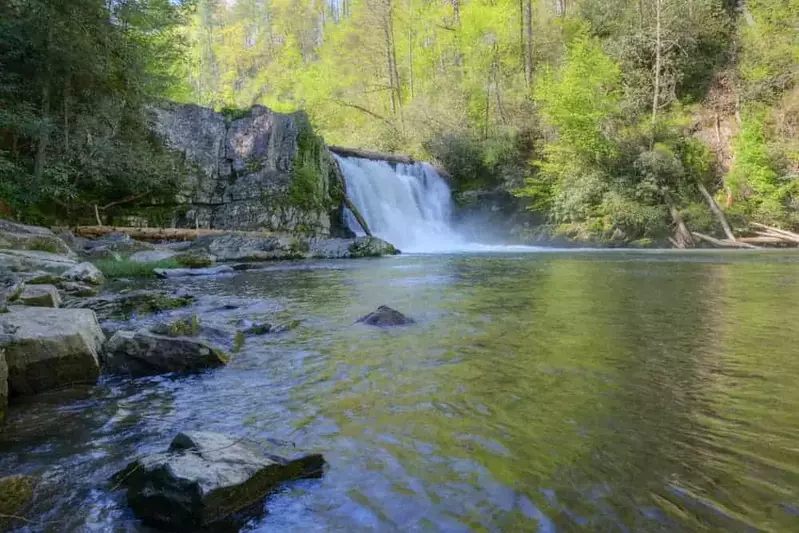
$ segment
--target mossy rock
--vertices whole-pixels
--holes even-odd
[[[0,479],[0,530],[5,530],[13,527],[22,525],[23,521],[10,517],[23,517],[22,513],[33,497],[33,492],[36,484],[35,479],[29,476],[15,475],[1,478]]]
[[[194,301],[194,297],[189,295],[172,295],[156,292],[141,291],[132,293],[92,298],[75,302],[73,306],[91,309],[102,319],[115,318],[127,318],[133,315],[148,315],[170,310],[179,309],[191,305]]]
[[[196,336],[201,332],[201,327],[199,317],[195,314],[193,314],[189,317],[176,320],[170,323],[159,324],[151,328],[151,332],[172,337],[189,336]]]
[[[180,254],[174,257],[173,260],[177,262],[181,266],[185,268],[204,268],[212,266],[215,264],[215,258],[209,253],[201,251],[193,251]]]

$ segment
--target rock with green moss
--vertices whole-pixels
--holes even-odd
[[[144,330],[139,331],[118,331],[107,343],[104,350],[104,367],[111,373],[127,375],[135,377],[171,373],[197,372],[226,365],[229,357],[222,351],[200,340],[183,336],[179,337],[161,335]]]
[[[195,250],[175,255],[174,260],[181,266],[187,268],[205,268],[213,266],[215,264],[216,260],[215,256],[203,250]]]
[[[8,383],[11,394],[22,395],[34,394],[77,384],[95,384],[99,376],[98,353],[105,339],[94,312],[87,309],[55,309],[20,307],[11,307],[8,313],[0,314],[0,348],[5,350],[8,369]]]
[[[23,518],[25,509],[33,497],[33,493],[36,485],[36,481],[34,477],[19,475],[10,475],[12,476],[0,477],[0,531],[4,531],[19,526],[29,525]]]
[[[93,310],[101,320],[112,318],[127,318],[133,315],[148,315],[170,310],[179,309],[191,305],[194,301],[194,297],[189,295],[174,295],[159,291],[136,291],[136,292],[108,295],[67,302],[65,306],[75,308],[84,308]]]
[[[57,308],[61,305],[61,300],[58,289],[52,285],[45,285],[26,285],[15,301],[17,304],[26,306],[39,307]]]
[[[46,252],[63,255],[70,257],[74,256],[74,253],[65,242],[48,229],[43,227],[24,225],[0,219],[0,248]]]
[[[352,239],[315,239],[311,240],[309,253],[314,257],[321,258],[347,258],[378,257],[388,255],[395,255],[400,252],[392,245],[381,239],[374,237],[359,237]]]

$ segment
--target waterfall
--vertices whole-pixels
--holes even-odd
[[[444,180],[431,166],[424,163],[397,164],[395,169],[386,162],[351,157],[336,156],[345,178],[348,196],[366,221],[373,234],[393,244],[405,252],[433,252],[463,250],[467,243],[451,228],[451,218],[453,206],[450,189]],[[364,233],[352,214],[348,210],[346,216],[349,227],[359,235]]]

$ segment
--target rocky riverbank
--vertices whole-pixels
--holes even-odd
[[[248,232],[219,233],[181,242],[142,242],[118,232],[91,239],[56,233],[45,228],[0,221],[0,423],[6,418],[8,406],[44,393],[96,385],[103,374],[134,378],[164,374],[177,375],[208,371],[226,365],[250,336],[278,335],[297,326],[299,321],[288,319],[260,320],[265,315],[262,302],[198,302],[197,295],[181,293],[180,278],[232,276],[265,266],[267,261],[314,258],[328,259],[374,257],[399,253],[392,245],[374,237],[329,238]],[[197,527],[228,522],[254,505],[258,508],[266,493],[279,481],[321,474],[324,461],[319,455],[306,458],[282,458],[222,434],[179,435],[175,441],[190,443],[157,456],[138,458],[136,475],[123,474],[116,485],[130,487],[129,499],[133,509],[146,521],[180,531],[185,520]],[[167,290],[130,290],[133,281],[119,280],[119,273],[136,264],[128,271],[172,280]],[[199,498],[197,505],[177,506],[169,498],[184,499],[173,490],[176,483],[185,489],[187,499]],[[169,472],[184,467],[181,480],[192,479],[189,485],[165,479],[158,473],[168,467]],[[252,319],[230,319],[224,312],[245,309],[252,306]],[[224,451],[213,451],[213,442],[235,442]],[[157,500],[164,505],[156,512],[151,504]],[[218,473],[209,478],[208,468]]]

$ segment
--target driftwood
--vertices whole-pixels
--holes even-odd
[[[242,231],[236,231],[212,229],[166,228],[112,227],[114,226],[79,226],[72,229],[73,234],[77,236],[89,238],[94,238],[113,233],[122,233],[139,240],[193,240],[201,236],[231,234],[239,234],[259,236],[269,236],[274,234],[268,232]]]
[[[783,241],[794,243],[799,243],[799,234],[778,228],[755,222],[752,222],[751,225],[758,228],[760,228],[764,231],[755,232],[759,235],[764,236],[769,236],[783,239]]]
[[[344,198],[344,204],[350,211],[354,216],[357,221],[367,236],[373,236],[365,220],[356,206],[350,201],[349,197],[345,195]]]
[[[390,162],[390,163],[413,164],[417,162],[415,159],[410,156],[402,154],[384,153],[376,152],[365,150],[335,146],[329,146],[330,151],[338,155],[346,157],[356,157],[365,159]]]
[[[751,244],[737,240],[731,240],[727,239],[723,240],[714,238],[698,232],[692,232],[692,235],[698,239],[709,243],[719,247],[732,248],[761,249],[760,248]]]
[[[736,241],[745,243],[754,244],[774,245],[785,244],[786,242],[782,239],[778,237],[769,236],[765,236],[742,237],[738,237]]]

